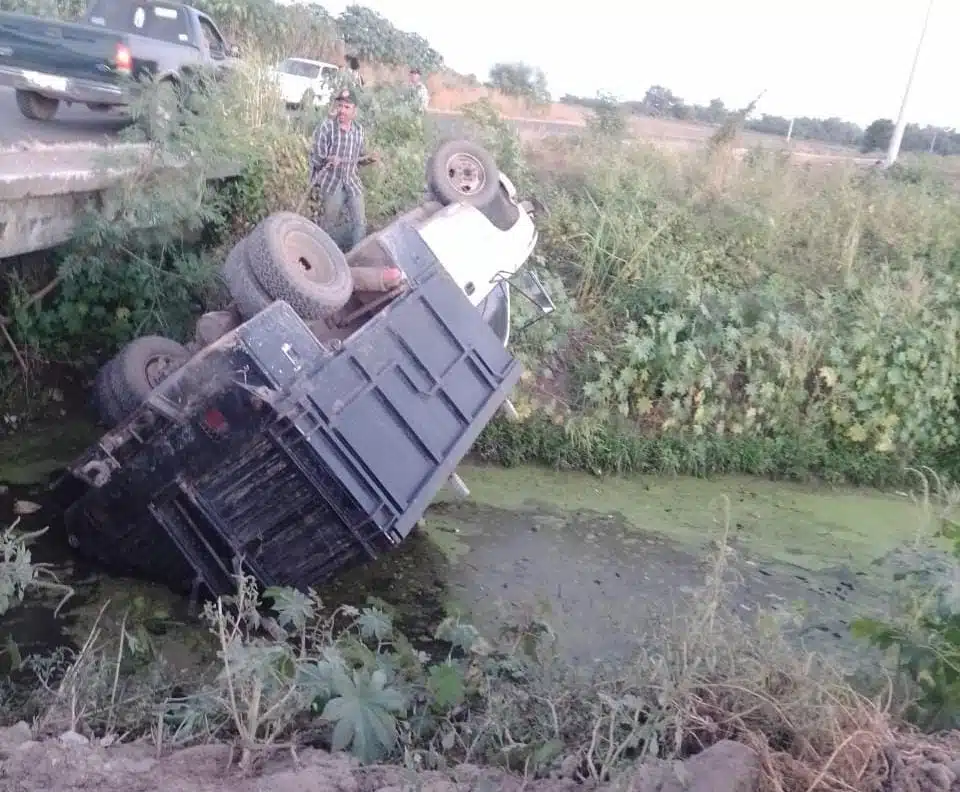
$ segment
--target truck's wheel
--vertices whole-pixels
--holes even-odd
[[[100,423],[108,428],[112,428],[122,421],[123,411],[115,392],[114,383],[114,371],[117,358],[113,357],[101,367],[97,374],[94,382],[92,402],[94,411]]]
[[[190,355],[186,348],[177,342],[160,336],[144,336],[134,340],[122,348],[114,360],[108,376],[120,415],[118,423],[124,420],[137,410],[151,392],[155,388],[188,360]]]
[[[480,146],[465,140],[453,140],[440,145],[427,162],[427,184],[441,204],[464,203],[481,209],[495,199],[500,188],[498,167],[492,155]]]
[[[269,305],[272,301],[256,279],[250,270],[246,253],[248,241],[245,237],[230,251],[222,268],[222,276],[228,291],[239,313],[244,320],[251,318]]]
[[[325,319],[333,315],[345,306],[353,291],[353,280],[346,258],[328,234],[310,220],[291,212],[281,212],[268,217],[257,226],[247,240],[245,257],[251,274],[270,298],[284,300],[305,320]]]
[[[237,312],[230,310],[223,310],[204,313],[197,321],[195,329],[194,340],[199,349],[203,349],[211,345],[228,333],[238,327],[240,323]]]
[[[46,97],[31,91],[21,90],[16,90],[15,94],[18,107],[22,115],[31,120],[48,121],[54,117],[59,107],[59,100]]]

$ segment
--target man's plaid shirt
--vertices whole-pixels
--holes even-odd
[[[361,125],[353,121],[348,129],[344,130],[334,116],[324,121],[315,129],[310,155],[312,178],[319,195],[329,195],[342,185],[349,192],[355,194],[362,192],[362,184],[359,177],[357,165],[359,158],[365,155],[365,134]],[[324,167],[324,161],[335,156],[340,159],[340,165]]]

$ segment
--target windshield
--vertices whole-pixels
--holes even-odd
[[[287,59],[277,67],[279,72],[296,76],[314,79],[318,77],[320,73],[320,65],[313,63],[292,59]]]
[[[147,0],[100,0],[91,5],[87,15],[87,20],[90,24],[112,30],[135,34],[173,44],[190,44],[190,38],[184,8],[175,3],[151,2]]]

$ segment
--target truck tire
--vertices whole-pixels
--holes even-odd
[[[160,336],[145,336],[133,340],[119,351],[114,359],[108,375],[112,392],[119,410],[119,424],[137,410],[154,388],[184,364],[191,357],[186,348],[177,342]]]
[[[271,304],[271,299],[257,281],[250,270],[246,253],[248,241],[245,237],[230,251],[222,268],[222,275],[224,282],[240,316],[245,320],[250,319]]]
[[[310,220],[291,212],[281,212],[269,216],[258,225],[248,237],[245,256],[250,272],[271,300],[285,300],[304,320],[317,320],[329,318],[345,306],[353,292],[353,279],[345,256],[330,236]]]
[[[453,140],[440,145],[427,162],[427,184],[439,202],[445,205],[463,203],[482,209],[495,199],[500,189],[499,171],[494,157],[483,148],[467,140]]]
[[[16,90],[16,101],[21,114],[28,119],[42,121],[50,121],[55,115],[59,106],[59,100],[45,97],[32,91]]]
[[[92,404],[94,412],[100,424],[108,428],[113,428],[122,421],[123,412],[114,389],[114,384],[116,356],[101,367],[96,376],[93,387]]]

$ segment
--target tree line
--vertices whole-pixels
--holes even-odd
[[[886,150],[893,134],[894,122],[889,119],[877,119],[865,128],[853,122],[834,117],[829,118],[795,117],[793,121],[792,138],[855,147],[866,153]],[[618,102],[623,111],[634,115],[720,125],[727,121],[737,110],[728,108],[720,98],[712,99],[707,105],[689,104],[662,85],[653,85],[647,91],[643,99]],[[960,154],[960,133],[952,128],[907,124],[902,143],[902,151],[925,152],[947,156]],[[760,133],[786,137],[790,126],[791,118],[769,114],[746,118],[744,128]],[[568,94],[561,98],[561,102],[596,110],[605,107],[610,100],[606,97],[581,97]]]

